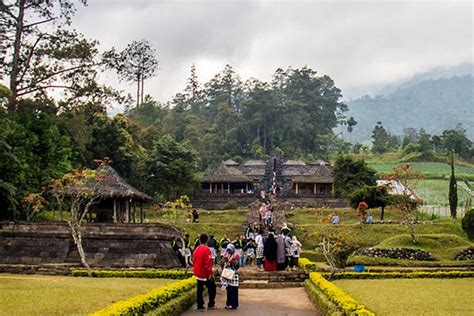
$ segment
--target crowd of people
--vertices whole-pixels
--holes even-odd
[[[193,271],[198,282],[197,297],[198,309],[204,309],[203,290],[207,287],[209,296],[208,309],[215,309],[216,288],[213,267],[220,266],[222,272],[220,279],[222,287],[227,292],[227,296],[225,309],[234,309],[238,308],[239,269],[248,265],[253,265],[255,259],[257,271],[280,271],[296,269],[302,248],[301,244],[288,226],[284,224],[277,235],[273,230],[264,235],[264,227],[254,223],[254,225],[248,225],[243,236],[237,235],[235,239],[231,241],[226,235],[218,242],[213,235],[201,234],[196,240],[192,250],[189,241],[189,234],[184,240],[184,246],[192,256],[192,260],[183,256],[177,240],[173,240],[173,248],[183,266],[193,265]]]

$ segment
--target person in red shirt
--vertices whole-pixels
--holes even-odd
[[[216,289],[216,285],[214,279],[212,267],[213,267],[212,256],[211,251],[206,244],[208,240],[208,236],[205,234],[201,234],[199,239],[200,245],[194,250],[193,257],[193,270],[195,277],[197,280],[197,309],[200,310],[204,309],[204,298],[203,300],[204,285],[208,289],[209,299],[208,305],[208,309],[216,309],[215,305]]]

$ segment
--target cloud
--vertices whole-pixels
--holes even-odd
[[[120,50],[133,40],[147,38],[157,50],[160,63],[160,73],[146,83],[146,92],[161,100],[168,100],[184,87],[190,66],[195,62],[201,82],[207,81],[228,63],[232,64],[244,80],[253,76],[268,81],[276,68],[309,66],[321,73],[330,75],[348,98],[374,92],[385,84],[406,78],[435,67],[473,61],[473,28],[472,3],[455,1],[436,2],[424,1],[335,1],[329,2],[299,1],[127,1],[89,1],[89,6],[79,9],[73,22],[76,28],[90,37],[98,39],[104,49],[114,46]],[[117,83],[113,75],[108,75],[107,80],[133,93],[133,86]]]

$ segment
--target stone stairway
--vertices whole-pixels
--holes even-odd
[[[291,271],[262,272],[256,271],[255,265],[251,267],[244,267],[239,270],[240,280],[240,288],[268,289],[300,287],[304,286],[304,282],[308,277],[308,274],[301,270]],[[219,286],[219,280],[220,276],[216,272],[216,280]]]

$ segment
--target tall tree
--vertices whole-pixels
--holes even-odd
[[[455,153],[451,152],[451,172],[449,186],[449,202],[451,217],[456,219],[457,215],[457,208],[458,200],[457,187],[457,183],[455,175],[454,164],[454,154]]]
[[[340,156],[336,159],[333,172],[335,191],[336,195],[341,196],[348,196],[357,189],[366,186],[375,186],[377,177],[376,176],[376,171],[369,167],[363,159],[355,160],[350,156]]]
[[[380,154],[387,152],[396,148],[398,146],[396,137],[387,132],[387,131],[383,126],[380,120],[375,127],[372,133],[372,141],[373,139],[372,148],[372,152]]]
[[[355,118],[351,116],[347,121],[346,123],[347,125],[347,130],[350,136],[352,134],[354,127],[355,126],[356,126],[358,122],[354,119]]]
[[[137,98],[136,103],[137,107],[144,102],[144,81],[156,75],[157,74],[159,62],[156,57],[156,49],[154,49],[149,41],[143,39],[139,41],[134,41],[127,46],[122,52],[118,53],[113,49],[107,52],[105,57],[107,62],[108,67],[115,69],[119,76],[120,80],[137,83]]]
[[[97,48],[97,42],[85,39],[81,34],[68,28],[71,22],[71,18],[75,11],[75,3],[86,4],[86,0],[52,0],[48,1],[26,0],[17,0],[13,1],[0,1],[0,44],[0,68],[8,77],[11,94],[8,106],[8,113],[11,118],[16,109],[19,99],[30,96],[46,97],[49,90],[62,90],[68,98],[68,103],[80,98],[111,94],[114,90],[101,86],[96,82],[97,68],[101,63]]]

